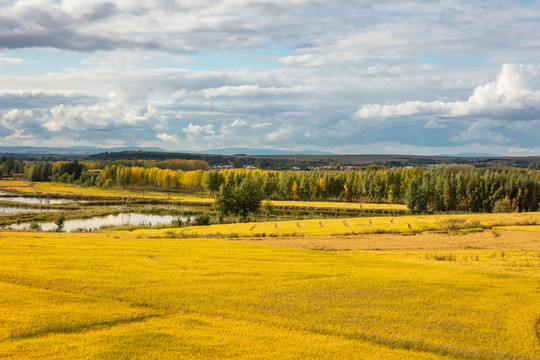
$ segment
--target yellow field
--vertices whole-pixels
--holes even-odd
[[[366,203],[361,203],[331,202],[309,201],[272,201],[271,203],[276,206],[286,206],[316,208],[325,208],[332,209],[336,208],[347,209],[374,209],[397,210],[408,210],[407,206],[403,204],[388,204]]]
[[[122,198],[120,197],[143,198],[143,191],[129,189],[115,188],[83,187],[71,184],[48,182],[32,182],[20,180],[0,180],[0,188],[25,193],[30,193],[53,194],[61,196],[76,196],[115,197]],[[213,202],[213,199],[203,197],[190,194],[184,194],[150,191],[144,191],[144,199],[167,199],[192,202]]]
[[[207,236],[213,235],[232,236],[298,236],[321,236],[360,233],[373,233],[396,232],[401,233],[425,231],[450,230],[456,230],[518,224],[533,224],[540,223],[540,212],[524,213],[475,214],[453,215],[425,215],[390,217],[370,217],[339,219],[324,219],[272,222],[263,222],[220,224],[207,226],[189,227],[178,229],[142,230],[142,232],[160,234],[165,232],[188,235]]]
[[[540,359],[540,287],[540,252],[531,250],[389,251],[316,251],[210,239],[171,239],[138,232],[109,232],[89,234],[22,233],[0,232],[0,305],[0,358],[19,359],[179,359],[300,359]]]

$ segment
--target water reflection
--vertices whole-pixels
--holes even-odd
[[[122,213],[115,215],[110,215],[102,217],[95,217],[86,219],[68,220],[64,221],[64,231],[71,232],[82,229],[86,231],[89,231],[97,229],[101,227],[126,226],[131,225],[145,225],[150,226],[154,225],[169,224],[174,220],[180,218],[184,222],[192,220],[187,217],[180,217],[168,215],[150,215],[131,213]],[[40,223],[40,228],[44,231],[54,231],[58,228],[54,222],[47,222],[45,223]],[[18,230],[26,230],[30,229],[30,223],[23,223],[10,226],[11,229]]]
[[[48,212],[55,212],[59,210],[49,209],[41,209],[29,208],[9,207],[1,207],[0,205],[0,215],[3,214],[24,213]]]
[[[63,204],[67,204],[72,203],[81,202],[83,201],[77,201],[69,199],[51,199],[47,198],[29,197],[15,196],[11,194],[3,192],[0,192],[0,201],[16,202],[30,204],[52,205]]]

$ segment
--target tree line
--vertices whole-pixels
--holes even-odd
[[[412,211],[457,211],[480,212],[505,211],[537,211],[540,199],[540,190],[538,172],[507,168],[476,169],[470,166],[440,166],[424,168],[377,170],[342,172],[314,171],[310,172],[232,169],[187,172],[153,168],[149,169],[114,166],[104,168],[100,181],[109,181],[124,186],[155,186],[164,188],[179,189],[206,190],[213,195],[218,194],[222,186],[227,186],[227,191],[233,191],[235,187],[239,187],[245,179],[250,179],[260,189],[263,199],[298,200],[326,200],[358,202],[406,203]]]
[[[456,167],[447,166],[423,171],[416,175],[408,184],[406,195],[406,203],[411,210],[420,212],[429,211],[452,211],[489,212],[529,211],[537,211],[539,207],[540,193],[539,174],[535,171],[528,171],[509,168],[481,169],[468,168],[463,169]]]
[[[13,157],[0,156],[0,178],[5,177],[11,177],[17,174],[22,174],[24,171],[24,163],[20,161],[16,161]]]
[[[474,167],[457,165],[353,171],[344,172],[326,171],[290,171],[231,169],[206,171],[200,170],[186,171],[155,167],[127,166],[116,164],[105,165],[100,175],[91,172],[87,163],[71,162],[37,162],[25,164],[25,174],[32,181],[54,181],[79,182],[89,185],[135,187],[155,187],[169,190],[180,189],[207,191],[215,197],[223,186],[227,186],[226,192],[234,192],[235,187],[239,187],[246,178],[260,190],[261,199],[292,200],[323,200],[357,202],[406,203],[411,210],[419,212],[434,211],[498,212],[509,211],[536,211],[539,207],[540,195],[539,172],[505,167],[479,169]]]
[[[83,164],[79,163],[77,159],[71,162],[67,161],[45,162],[37,162],[25,163],[24,172],[27,178],[31,181],[47,181],[72,182],[79,181],[83,173],[86,169]],[[85,176],[88,176],[87,171]]]

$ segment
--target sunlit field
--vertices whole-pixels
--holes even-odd
[[[467,249],[465,243],[453,250],[444,249],[387,251],[326,251],[273,246],[222,239],[167,238],[167,234],[148,233],[139,231],[78,234],[0,232],[0,281],[2,312],[0,316],[0,358],[21,359],[61,358],[66,359],[194,359],[252,358],[265,359],[287,358],[366,359],[538,359],[540,355],[539,331],[540,311],[540,251],[520,243],[512,250],[509,237],[504,250]],[[380,237],[378,244],[384,249],[391,241]],[[308,237],[297,237],[298,241],[309,241]]]
[[[205,226],[155,230],[157,234],[164,233],[180,235],[215,236],[253,236],[257,237],[278,236],[318,236],[352,234],[387,233],[410,233],[428,231],[450,231],[480,229],[508,225],[530,225],[540,223],[540,212],[524,213],[478,214],[449,215],[426,215],[391,217],[366,217],[342,219],[318,219],[272,222],[259,222],[224,224]]]
[[[331,208],[352,209],[367,209],[404,210],[408,209],[406,205],[402,204],[387,204],[365,203],[332,202],[312,201],[272,201],[272,205],[285,207],[288,206],[302,207],[315,208],[326,208],[333,209]]]
[[[0,180],[0,188],[23,193],[36,194],[45,194],[62,196],[93,197],[114,197],[118,198],[125,197],[152,199],[166,199],[193,202],[213,202],[213,199],[204,197],[200,194],[181,194],[174,192],[143,191],[143,189],[138,190],[117,188],[83,187],[77,185],[51,182],[32,182],[21,180]]]

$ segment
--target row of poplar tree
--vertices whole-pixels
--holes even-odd
[[[252,180],[262,191],[264,198],[287,200],[330,200],[356,202],[368,202],[407,203],[410,209],[416,211],[465,211],[476,212],[537,211],[539,206],[540,196],[539,172],[509,168],[477,169],[473,167],[457,166],[442,166],[423,168],[376,170],[341,172],[312,171],[308,172],[235,169],[204,171],[200,170],[187,172],[164,169],[113,166],[104,168],[101,178],[102,182],[112,182],[124,186],[151,186],[181,189],[206,190],[215,195],[224,184],[239,186],[246,179]]]
[[[269,199],[294,200],[326,200],[356,202],[406,203],[412,211],[458,211],[481,212],[535,211],[539,208],[540,194],[539,172],[510,168],[488,168],[478,169],[471,166],[442,166],[338,172],[326,171],[287,171],[232,169],[205,171],[201,170],[189,171],[162,169],[156,167],[126,166],[114,164],[105,166],[95,184],[103,186],[119,185],[125,187],[154,187],[166,189],[206,190],[215,196],[225,183],[230,187],[238,186],[247,179],[255,184],[261,191],[264,198]],[[74,181],[85,182],[88,172],[88,165],[74,162],[38,162],[26,164],[25,172],[30,180],[37,181],[57,180],[69,182]]]

